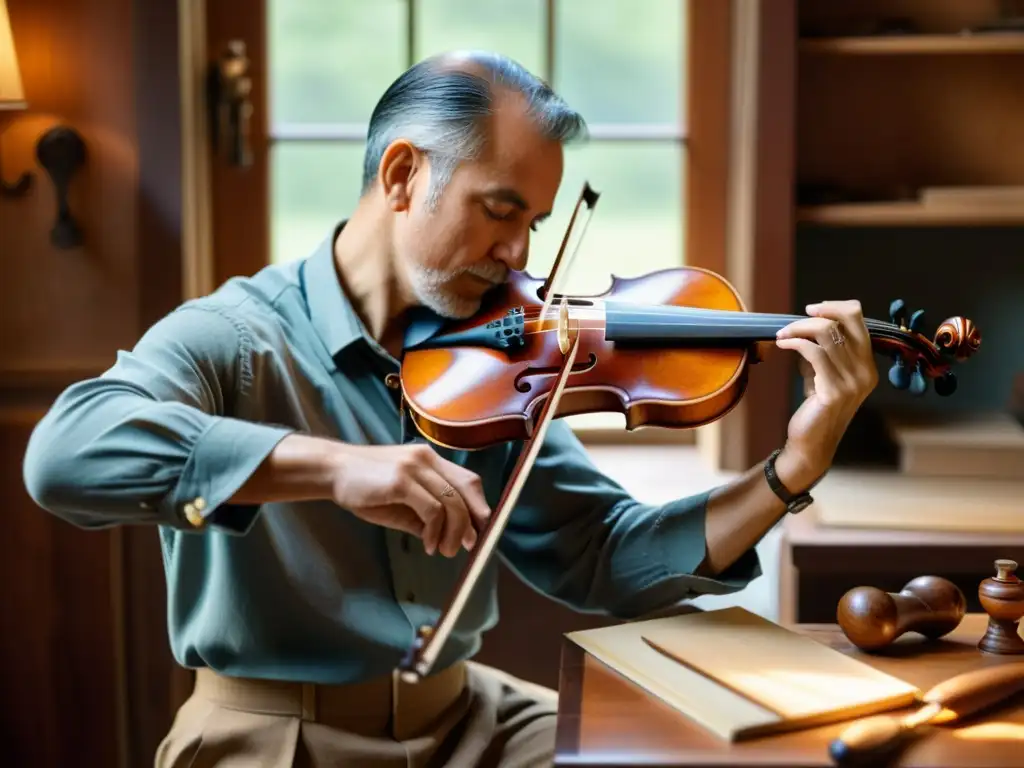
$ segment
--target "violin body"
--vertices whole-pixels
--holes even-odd
[[[609,289],[601,295],[568,298],[571,331],[579,333],[579,352],[554,417],[593,412],[623,412],[627,431],[647,426],[690,428],[712,422],[730,411],[743,396],[752,355],[749,343],[734,346],[660,345],[654,347],[643,340],[609,340],[604,305],[610,301],[641,305],[665,305],[739,311],[745,310],[737,292],[722,277],[701,268],[683,267],[626,279],[613,277]],[[445,333],[461,332],[494,322],[494,331],[522,332],[524,343],[503,348],[467,345],[406,350],[401,373],[403,391],[413,422],[426,437],[437,444],[462,449],[478,449],[497,442],[527,438],[533,431],[535,417],[562,364],[563,356],[558,343],[556,313],[543,322],[535,318],[544,303],[539,293],[545,281],[514,271],[508,281],[490,292],[475,317],[447,325]]]
[[[450,322],[431,338],[404,351],[401,373],[404,400],[417,429],[435,444],[467,451],[532,436],[541,406],[562,367],[568,336],[579,342],[577,355],[553,418],[593,412],[622,412],[628,431],[646,427],[692,428],[713,422],[732,410],[745,393],[750,365],[758,361],[757,343],[774,341],[777,331],[800,316],[747,312],[738,293],[723,277],[703,268],[679,266],[632,278],[613,277],[607,292],[588,296],[560,296],[541,319],[545,282],[522,272],[512,272],[507,281],[487,294],[479,311],[469,319]],[[906,324],[901,300],[890,306],[891,323],[866,320],[874,350],[895,359],[888,377],[894,386],[922,395],[930,378],[941,396],[953,393],[956,383],[949,363],[969,357],[980,345],[980,333],[971,321],[957,316],[940,323],[933,342],[917,331],[924,313],[918,310]]]

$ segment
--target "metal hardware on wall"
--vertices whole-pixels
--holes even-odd
[[[30,172],[24,172],[15,182],[11,183],[6,182],[0,174],[0,196],[7,197],[19,197],[25,195],[31,186],[32,176]]]
[[[55,246],[65,249],[73,248],[82,244],[81,229],[71,212],[68,200],[68,193],[71,180],[75,173],[85,163],[85,145],[79,133],[67,126],[59,125],[48,130],[39,140],[36,146],[36,156],[41,166],[45,169],[55,188],[57,200],[57,219],[50,232],[51,241]]]
[[[38,140],[35,147],[36,159],[46,172],[54,186],[57,206],[56,220],[50,232],[51,243],[58,248],[68,249],[80,246],[83,241],[81,229],[71,211],[68,197],[72,178],[85,161],[86,153],[85,143],[78,132],[68,126],[58,125],[46,131]],[[9,198],[24,197],[33,184],[34,174],[25,171],[13,184],[0,177],[0,197]]]
[[[243,40],[233,40],[228,43],[226,50],[210,69],[208,83],[209,106],[211,113],[212,144],[216,152],[225,158],[230,165],[245,168],[252,164],[253,158],[250,141],[250,121],[254,109],[250,98],[253,85],[250,75],[250,61],[247,56],[246,45]]]

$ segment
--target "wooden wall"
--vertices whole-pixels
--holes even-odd
[[[25,444],[37,420],[64,386],[109,367],[118,348],[130,347],[143,329],[180,299],[180,192],[175,3],[149,3],[133,0],[7,0],[29,108],[25,113],[0,113],[0,166],[8,183],[26,169],[36,173],[31,189],[23,199],[0,199],[0,496],[5,524],[0,543],[0,576],[6,628],[0,635],[0,698],[5,765],[151,765],[153,748],[171,721],[171,659],[166,639],[163,576],[155,530],[83,532],[36,508],[25,492],[21,471]],[[71,186],[71,206],[85,233],[82,248],[59,250],[48,242],[56,208],[54,188],[34,157],[34,141],[57,121],[79,130],[87,146],[87,163]]]

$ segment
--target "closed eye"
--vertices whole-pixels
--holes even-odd
[[[507,222],[512,221],[518,217],[519,209],[513,209],[506,213],[498,213],[485,204],[482,206],[486,215],[491,219],[496,221]],[[530,224],[530,230],[536,232],[540,224],[547,219],[549,214],[540,214]]]
[[[492,210],[488,206],[484,205],[483,208],[487,216],[493,220],[502,221],[511,221],[515,216],[517,211],[513,210],[505,214],[500,214]]]

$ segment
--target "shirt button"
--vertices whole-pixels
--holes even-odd
[[[387,387],[396,390],[400,388],[401,384],[399,375],[395,373],[390,373],[385,376],[384,381]]]
[[[193,503],[187,503],[184,507],[184,513],[186,518],[191,525],[197,528],[201,527],[205,524],[205,520],[202,516],[200,512]]]
[[[410,536],[407,534],[403,534],[401,537],[401,547],[404,552],[408,553],[410,550]]]

